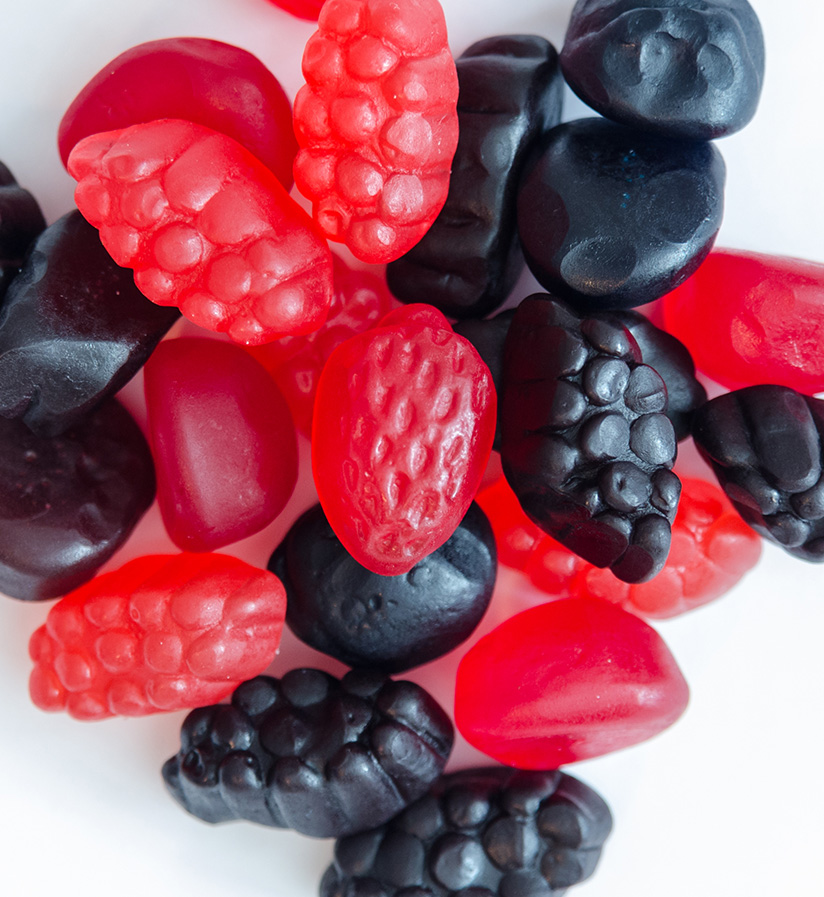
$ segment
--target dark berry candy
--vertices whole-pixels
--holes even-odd
[[[315,837],[337,837],[382,824],[423,795],[442,772],[453,743],[453,726],[441,707],[420,687],[407,681],[393,681],[376,672],[351,671],[340,680],[316,669],[294,669],[278,680],[263,675],[238,686],[229,704],[204,707],[189,713],[181,729],[181,751],[164,764],[163,775],[169,791],[186,810],[204,821],[215,823],[241,818],[275,827],[290,828]]]
[[[311,646],[354,667],[367,667],[394,673],[416,667],[448,652],[468,638],[480,621],[490,601],[497,571],[495,541],[491,525],[479,507],[473,503],[453,535],[440,547],[417,563],[407,574],[381,577],[357,563],[341,545],[318,504],[296,522],[270,560],[269,569],[283,581],[288,597],[287,624],[296,635]]]
[[[0,315],[0,415],[22,419],[32,430],[43,435],[56,435],[76,424],[133,377],[180,314],[176,308],[161,308],[145,298],[135,285],[131,270],[117,266],[101,243],[97,232],[75,209],[54,223],[37,238],[21,271],[10,288]]]
[[[49,599],[62,595],[91,579],[98,568],[122,545],[155,496],[155,481],[151,455],[141,431],[127,411],[114,400],[107,401],[78,425],[52,439],[33,434],[24,423],[0,418],[0,591],[23,600]]]
[[[711,143],[686,141],[647,134],[602,119],[592,118],[562,124],[550,131],[539,154],[521,181],[518,197],[518,230],[525,256],[532,273],[546,289],[589,311],[634,307],[657,299],[686,279],[709,253],[722,220],[725,165],[720,154]]]
[[[47,225],[37,202],[30,192],[19,186],[8,168],[0,161],[0,300],[6,292],[10,283],[17,273],[29,245]]]
[[[788,387],[762,384],[722,395],[703,406],[695,415],[693,436],[701,453],[711,464],[721,485],[745,521],[764,537],[778,544],[794,556],[813,562],[824,562],[824,479],[822,475],[822,440],[824,436],[824,401],[803,395]]]
[[[560,121],[563,90],[556,49],[542,37],[518,35],[488,38],[472,45],[456,62],[460,87],[458,109],[460,133],[446,204],[425,237],[403,257],[387,266],[387,278],[391,291],[404,302],[428,302],[452,317],[485,316],[507,298],[525,263],[518,243],[514,215],[518,179],[526,156],[536,139]]]
[[[505,346],[501,425],[503,469],[524,510],[541,528],[592,564],[610,568],[618,578],[631,583],[654,577],[666,561],[681,484],[671,469],[678,449],[672,424],[666,416],[667,390],[659,374],[643,362],[640,348],[630,332],[610,316],[580,317],[559,301],[540,294],[522,301],[513,318]]]
[[[746,125],[756,112],[764,75],[764,45],[760,22],[747,0],[579,0],[573,9],[561,54],[561,64],[565,78],[579,97],[602,115],[637,128],[689,139],[712,139],[735,132]]]
[[[431,792],[383,826],[337,841],[334,860],[323,878],[319,897],[551,897],[592,876],[612,825],[610,810],[599,794],[578,780],[562,772],[528,772],[499,767],[469,769],[441,777]]]

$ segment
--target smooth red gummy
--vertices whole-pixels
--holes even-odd
[[[685,344],[691,353],[697,368],[717,382],[732,390],[758,384],[773,384],[787,386],[809,395],[824,390],[824,264],[796,259],[741,251],[719,250],[711,253],[694,274],[678,288],[664,297],[659,304],[661,325]]]
[[[161,342],[145,366],[145,384],[149,432],[158,483],[157,496],[165,527],[176,545],[185,551],[209,551],[243,539],[263,529],[280,514],[292,494],[298,475],[297,437],[288,407],[270,375],[240,347],[213,339],[189,338]]]
[[[227,333],[236,343],[261,344],[282,336],[306,333],[317,329],[325,320],[332,297],[332,258],[326,242],[306,213],[292,200],[270,170],[232,138],[183,120],[161,120],[88,137],[76,145],[69,158],[69,172],[79,181],[74,197],[83,216],[99,230],[101,241],[118,265],[134,268],[137,287],[157,305],[178,305],[185,316],[206,329]]]
[[[456,681],[455,724],[469,743],[502,764],[527,769],[554,769],[565,764],[606,754],[648,739],[674,723],[685,710],[689,696],[688,685],[660,635],[638,617],[602,600],[575,598],[546,603],[510,618],[474,645],[459,664]]]
[[[144,556],[131,561],[118,570],[99,576],[61,599],[51,608],[45,624],[33,633],[28,650],[35,666],[30,679],[30,693],[34,704],[46,711],[66,710],[74,718],[90,720],[118,715],[141,716],[156,712],[192,708],[224,699],[241,683],[263,672],[274,658],[279,644],[285,616],[286,596],[278,577],[229,556],[183,554],[174,556]]]
[[[320,378],[312,438],[313,473],[320,501],[337,536],[357,562],[382,576],[403,574],[450,537],[469,507],[483,475],[491,451],[496,419],[496,396],[490,372],[469,342],[453,332],[444,318],[442,328],[413,322],[404,326],[402,308],[392,313],[395,326],[381,327],[349,339],[333,352]],[[408,314],[414,319],[417,310],[410,306]]]
[[[324,4],[324,0],[270,0],[270,2],[287,12],[299,18],[312,21],[317,21],[320,11]]]
[[[458,91],[457,71],[449,50],[444,14],[437,0],[328,0],[319,15],[319,30],[309,39],[302,58],[305,83],[294,101],[295,130],[300,147],[293,170],[298,189],[313,202],[315,218],[329,239],[346,243],[357,258],[374,263],[387,263],[403,255],[423,237],[445,203],[458,135],[457,101]]]
[[[185,119],[230,136],[244,146],[275,174],[287,191],[293,183],[292,168],[297,146],[293,131],[291,103],[277,79],[257,58],[245,50],[219,41],[189,36],[151,41],[135,46],[116,57],[93,77],[70,104],[61,121],[58,132],[58,144],[62,162],[67,165],[70,152],[81,139],[100,132],[122,129],[135,124],[161,119]]]
[[[334,270],[334,288],[331,306],[326,322],[313,333],[292,337],[285,337],[258,347],[250,347],[247,351],[266,368],[277,383],[290,408],[296,427],[308,437],[311,433],[313,411],[318,381],[324,365],[334,349],[351,336],[368,330],[375,326],[396,303],[389,292],[384,279],[368,271],[352,269],[333,254]]]

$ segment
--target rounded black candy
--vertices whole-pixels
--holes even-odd
[[[23,258],[31,243],[47,225],[37,202],[30,192],[20,187],[7,167],[0,161],[0,300],[6,292],[9,285],[17,274]]]
[[[381,576],[362,567],[345,551],[318,504],[298,519],[270,560],[268,568],[282,580],[287,593],[287,625],[307,644],[350,665],[399,672],[425,663],[452,650],[475,630],[491,600],[497,569],[494,533],[483,511],[474,502],[450,540],[400,576]]]
[[[545,288],[588,312],[632,307],[655,300],[676,287],[697,269],[712,247],[722,220],[725,165],[718,151],[709,143],[683,141],[645,134],[603,119],[592,118],[562,124],[550,131],[537,158],[524,175],[518,193],[518,228],[524,254],[532,273]]]
[[[453,745],[453,727],[447,715],[427,692],[411,682],[393,681],[376,672],[352,671],[339,680],[322,671],[304,668],[290,671],[279,680],[261,675],[241,685],[234,691],[230,705],[221,704],[197,709],[187,716],[181,729],[181,750],[163,766],[163,777],[173,797],[190,813],[211,824],[240,818],[271,826],[294,829],[310,836],[337,837],[380,825],[425,793],[441,774]]]
[[[764,42],[759,20],[747,0],[579,0],[573,8],[561,54],[561,66],[567,82],[583,101],[611,120],[679,138],[706,140],[727,135],[747,125],[756,111],[764,75]]]

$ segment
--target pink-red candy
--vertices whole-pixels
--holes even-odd
[[[687,683],[661,637],[639,617],[603,600],[576,598],[549,602],[515,615],[476,643],[467,653],[458,667],[455,698],[455,724],[469,743],[502,764],[525,769],[554,769],[568,763],[603,755],[646,740],[672,725],[686,709],[689,695]]]
[[[691,277],[661,300],[659,314],[661,325],[687,346],[699,371],[731,390],[759,384],[784,385],[810,395],[824,390],[824,264],[745,251],[718,250],[711,253]]]
[[[137,287],[158,305],[177,305],[188,319],[209,330],[225,333],[237,343],[262,344],[278,337],[311,332],[324,323],[332,297],[332,258],[326,242],[305,212],[288,195],[272,172],[232,138],[183,120],[160,120],[87,137],[75,146],[69,158],[69,171],[78,181],[74,199],[85,218],[99,230],[101,241],[118,265],[134,268]]]
[[[268,0],[272,3],[287,12],[299,18],[312,21],[317,21],[320,11],[324,4],[324,0]]]
[[[161,342],[145,366],[145,388],[150,439],[157,477],[159,506],[167,532],[178,547],[187,551],[209,551],[243,539],[263,529],[280,514],[292,494],[298,475],[297,437],[288,407],[270,375],[240,347],[215,339],[191,338]]]
[[[91,135],[158,119],[185,119],[230,136],[245,147],[273,172],[288,191],[293,183],[292,168],[297,146],[293,131],[291,104],[277,79],[257,58],[245,50],[222,42],[203,38],[178,37],[150,41],[130,48],[110,62],[91,79],[71,103],[61,120],[58,132],[58,143],[62,161],[66,166],[71,150],[80,140]]]
[[[300,148],[293,168],[298,189],[313,202],[313,215],[328,239],[345,242],[359,260],[384,264],[400,257],[422,238],[446,202],[451,166],[458,140],[457,73],[448,45],[444,15],[438,0],[328,0],[320,14],[318,31],[308,40],[303,57],[303,72],[307,83],[296,96],[294,111],[295,130]]]
[[[35,666],[30,679],[30,696],[37,707],[49,711],[65,710],[73,717],[89,721],[117,715],[142,716],[156,712],[192,708],[223,700],[241,683],[263,672],[274,658],[282,633],[286,602],[284,587],[276,576],[228,556],[183,554],[174,556],[144,556],[131,561],[116,571],[103,574],[59,600],[50,610],[45,624],[33,633],[28,650]]]

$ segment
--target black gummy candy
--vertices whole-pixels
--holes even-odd
[[[0,300],[5,294],[9,285],[17,274],[26,252],[33,241],[47,226],[39,205],[31,193],[18,185],[13,175],[4,164],[0,161]]]

